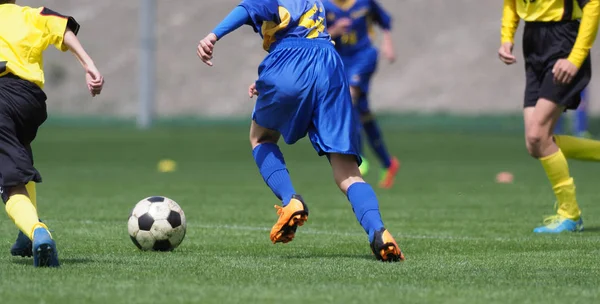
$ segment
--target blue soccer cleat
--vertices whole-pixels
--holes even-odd
[[[550,233],[573,232],[578,232],[583,231],[584,227],[582,217],[577,221],[572,220],[559,215],[555,215],[549,217],[544,220],[544,226],[537,227],[532,231],[535,233]]]
[[[41,227],[34,230],[33,239],[33,251],[34,267],[59,267],[58,255],[55,242],[52,238],[48,230]]]
[[[11,246],[10,252],[12,256],[31,257],[32,255],[32,242],[23,232],[19,231],[19,233],[15,242],[12,247]]]

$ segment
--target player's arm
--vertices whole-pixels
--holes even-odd
[[[328,27],[327,30],[330,35],[332,39],[336,39],[340,37],[348,32],[352,24],[352,19],[348,18],[339,18],[341,19],[333,20],[331,23]]]
[[[203,62],[212,67],[213,50],[216,42],[245,24],[249,23],[251,20],[247,9],[240,5],[233,9],[217,26],[213,31],[200,41],[197,50],[197,54]]]
[[[514,43],[514,37],[516,33],[519,24],[520,18],[517,13],[516,6],[516,0],[504,0],[501,28],[501,44],[508,43]]]
[[[104,81],[102,76],[98,71],[90,57],[83,48],[81,44],[76,36],[79,31],[80,26],[73,17],[62,15],[48,8],[44,7],[39,10],[32,9],[31,13],[36,27],[45,33],[48,40],[48,45],[53,45],[58,49],[64,52],[70,50],[80,62],[86,73],[86,82],[89,90],[93,97],[101,93]]]
[[[78,39],[73,31],[67,28],[64,34],[63,41],[63,46],[69,50],[77,59],[80,63],[84,69],[86,74],[86,83],[90,92],[92,96],[99,95],[101,92],[103,87],[104,81],[103,77],[96,67],[94,62],[85,50]]]
[[[383,9],[383,7],[375,0],[371,0],[371,15],[376,23],[385,31],[391,31],[392,25],[392,19],[389,13]]]
[[[391,62],[395,62],[395,54],[393,44],[393,40],[391,31],[392,29],[392,18],[389,13],[385,11],[381,5],[377,1],[373,0],[371,2],[371,14],[373,17],[375,22],[381,27],[383,39],[381,49],[384,56]]]
[[[520,19],[519,15],[517,14],[516,3],[517,0],[504,0],[501,28],[501,46],[498,52],[500,60],[507,64],[512,64],[516,62],[516,58],[514,56],[512,52],[514,44],[514,37],[517,30]]]
[[[577,37],[573,48],[568,58],[568,60],[578,68],[580,68],[583,63],[588,56],[591,48],[596,38],[599,26],[600,10],[600,0],[578,0],[579,5],[583,9],[583,13]]]

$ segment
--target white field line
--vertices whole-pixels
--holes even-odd
[[[469,241],[490,241],[488,240],[507,241],[524,239],[526,238],[506,238],[500,237],[490,238],[480,237],[458,236],[428,235],[422,235],[400,234],[396,233],[394,236],[399,239],[423,239]],[[366,233],[347,232],[335,231],[319,230],[308,228],[299,228],[297,233],[302,234],[324,235],[348,237],[366,237]],[[250,231],[270,231],[271,228],[267,227],[242,226],[234,225],[216,225],[194,224],[190,226],[205,229],[218,229],[227,230]]]
[[[524,242],[539,239],[546,239],[551,236],[534,235],[532,231],[532,236],[504,237],[485,237],[465,236],[443,235],[406,234],[402,233],[395,233],[394,236],[399,240],[406,239],[429,240],[466,241],[464,242],[489,241],[505,242],[518,241]],[[188,228],[193,228],[211,230],[229,230],[233,232],[238,231],[238,234],[246,233],[252,231],[262,231],[266,232],[271,231],[271,227],[232,225],[204,224],[187,223]],[[312,228],[299,227],[297,233],[303,234],[324,235],[347,237],[366,237],[366,233],[354,232],[348,232],[322,229],[324,230],[319,230]],[[86,220],[82,221],[66,220],[59,220],[55,221],[48,221],[51,226],[54,223],[77,223],[85,225],[100,225],[113,224],[117,225],[122,224],[126,227],[127,221],[96,221]],[[588,236],[580,240],[584,242],[595,241],[600,241],[600,237],[594,236],[592,237]],[[361,227],[357,227],[354,231],[360,231]],[[574,233],[578,235],[579,233]]]
[[[545,240],[547,236],[533,235],[529,236],[507,237],[483,237],[463,236],[441,235],[427,235],[411,234],[395,233],[394,235],[398,240],[405,239],[424,239],[439,240],[462,241],[497,241],[501,242],[518,241],[529,241],[541,238]],[[226,230],[242,232],[261,231],[266,232],[270,231],[270,227],[234,225],[207,224],[187,223],[187,227],[209,230]],[[319,230],[312,228],[308,228],[300,227],[297,233],[302,234],[323,235],[347,237],[366,237],[366,233],[352,232],[347,232],[331,230]],[[116,224],[120,223],[126,225],[126,221],[122,222],[112,221],[94,221],[90,220],[78,221],[65,220],[67,221],[57,220],[59,221],[49,221],[51,226],[51,222],[60,222],[71,223],[75,222],[86,225]],[[600,237],[588,237],[580,240],[583,241],[600,241]],[[360,226],[356,230],[360,231]]]
[[[496,241],[500,242],[519,241],[527,241],[545,237],[547,236],[535,235],[530,236],[510,237],[479,237],[463,236],[441,235],[419,235],[411,234],[395,233],[394,235],[398,240],[405,239],[423,239],[440,240],[463,241]],[[195,224],[187,225],[189,226],[204,229],[213,229],[245,231],[270,231],[271,228],[267,227],[229,225]],[[366,237],[366,233],[347,232],[335,231],[319,230],[308,228],[299,228],[298,233],[303,234],[324,235],[348,237]],[[581,241],[600,241],[600,237],[587,237]]]

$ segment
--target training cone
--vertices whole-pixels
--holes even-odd
[[[174,172],[176,169],[177,165],[175,161],[168,159],[164,159],[160,161],[159,161],[157,166],[157,170],[162,173]]]
[[[501,172],[496,175],[496,182],[505,184],[512,183],[514,179],[514,177],[512,173],[508,172]]]

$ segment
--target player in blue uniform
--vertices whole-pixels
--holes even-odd
[[[592,134],[588,131],[588,117],[589,89],[586,88],[581,94],[581,102],[575,111],[573,117],[569,117],[572,121],[572,127],[571,132],[574,136],[588,138],[593,138]],[[557,122],[554,130],[555,134],[567,134],[569,129],[565,127],[565,119],[567,118],[563,113]]]
[[[377,198],[371,186],[362,179],[358,166],[361,160],[358,148],[359,139],[356,133],[359,127],[358,119],[353,110],[350,94],[341,59],[335,50],[327,30],[323,5],[319,0],[244,0],[209,34],[198,44],[197,53],[204,63],[211,66],[215,44],[226,35],[245,24],[249,25],[263,37],[263,48],[269,53],[258,68],[259,79],[249,87],[249,97],[258,96],[252,116],[250,136],[254,159],[264,180],[281,202],[282,206],[275,205],[279,218],[269,234],[273,243],[286,243],[292,241],[298,226],[302,226],[308,218],[308,209],[302,198],[295,192],[282,154],[277,144],[281,136],[289,145],[308,135],[318,155],[327,155],[333,170],[335,180],[340,189],[346,194],[360,223],[368,235],[372,250],[378,260],[395,261],[403,260],[404,256],[391,234],[385,229],[380,215]]]
[[[373,44],[372,37],[374,24],[379,25],[383,31],[383,39],[381,49],[382,53],[390,62],[394,62],[395,58],[391,33],[391,16],[374,0],[323,0],[327,18],[328,30],[335,42],[336,48],[341,56],[346,69],[346,74],[349,80],[352,99],[356,109],[359,113],[362,125],[370,145],[376,154],[381,164],[383,171],[379,184],[380,188],[390,188],[400,167],[400,163],[397,158],[391,157],[383,140],[381,132],[375,119],[369,108],[368,96],[372,77],[376,71],[378,58],[378,51]],[[362,173],[366,174],[368,166],[365,161],[360,168]]]

